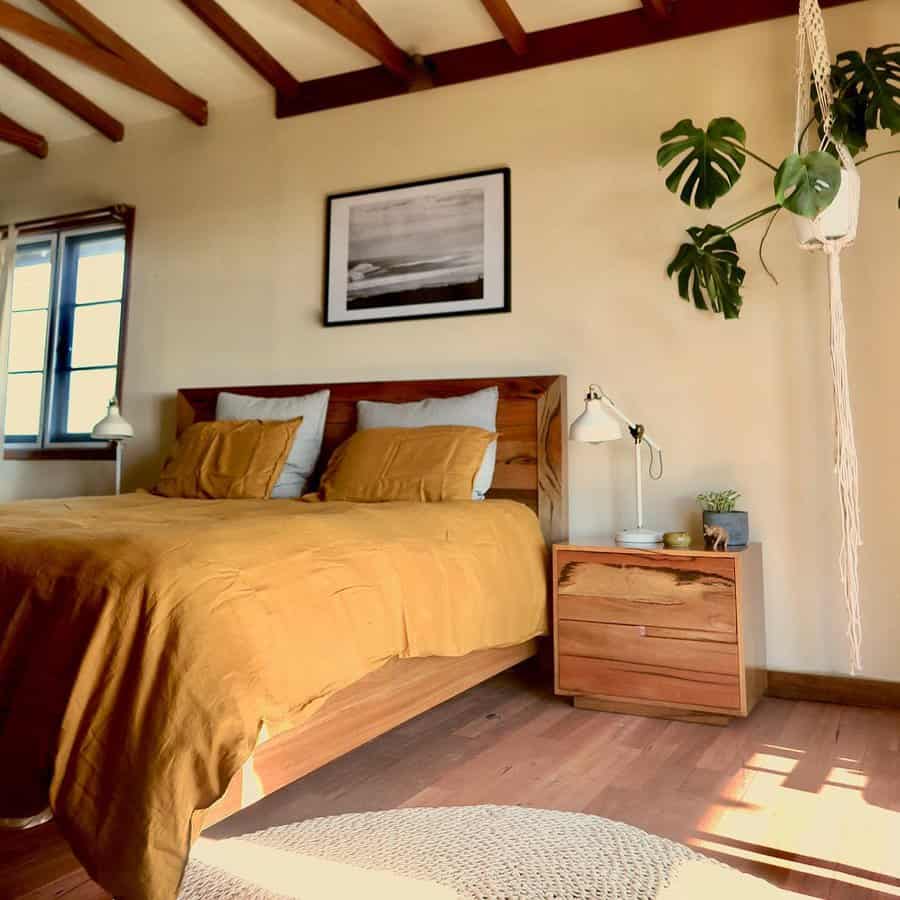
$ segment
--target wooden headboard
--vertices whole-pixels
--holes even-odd
[[[177,430],[179,434],[193,422],[214,420],[218,394],[222,391],[264,397],[297,396],[328,388],[331,392],[323,444],[316,480],[336,447],[353,433],[356,427],[356,402],[362,400],[405,402],[433,397],[448,397],[464,394],[495,385],[499,388],[497,466],[489,497],[514,499],[526,504],[536,511],[547,543],[566,541],[568,537],[567,428],[565,375],[544,376],[316,384],[191,388],[179,390],[177,401]]]

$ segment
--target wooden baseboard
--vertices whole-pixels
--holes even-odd
[[[844,676],[823,675],[769,670],[766,696],[785,699],[835,703],[844,705],[900,709],[900,682]]]

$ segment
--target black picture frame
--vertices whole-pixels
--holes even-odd
[[[322,314],[324,327],[383,323],[511,312],[511,171],[508,166],[328,195],[326,199],[326,232]],[[414,199],[420,189],[466,182],[483,186],[484,194],[481,201],[482,237],[480,278],[471,281],[472,274],[478,274],[478,262],[470,258],[467,266],[460,265],[460,279],[466,271],[470,280],[464,283],[416,288],[363,296],[355,301],[362,307],[355,311],[350,308],[350,286],[356,269],[359,281],[374,276],[370,284],[378,285],[378,278],[391,271],[367,262],[358,262],[352,267],[350,227],[354,199],[384,197],[387,202],[401,190]],[[482,296],[447,298],[434,297],[441,292],[474,293],[480,284]],[[413,292],[420,298],[419,303],[400,295]],[[380,249],[392,239],[378,237]],[[382,315],[364,315],[372,309],[381,309]],[[415,312],[407,313],[400,311],[403,306],[415,308]],[[401,264],[409,268],[420,264],[413,262]],[[449,196],[450,192],[438,191],[439,195]],[[427,260],[420,265],[435,265]],[[426,198],[428,193],[422,190],[421,197]]]

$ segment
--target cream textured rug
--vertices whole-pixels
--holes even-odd
[[[386,898],[393,900],[450,900],[457,897],[490,900],[691,900],[698,898],[780,898],[794,896],[697,854],[686,847],[618,822],[589,815],[514,807],[478,806],[454,808],[414,808],[313,819],[220,841],[201,837],[194,848],[179,900],[271,900],[285,897],[315,900]]]

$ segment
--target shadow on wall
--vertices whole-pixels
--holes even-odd
[[[160,394],[150,402],[156,406],[156,416],[148,417],[148,421],[155,421],[159,423],[154,446],[151,442],[148,434],[146,442],[142,442],[141,453],[135,448],[131,450],[130,458],[126,457],[126,481],[122,490],[133,491],[139,488],[149,489],[156,484],[164,461],[173,448],[176,430],[176,399],[174,394]]]

